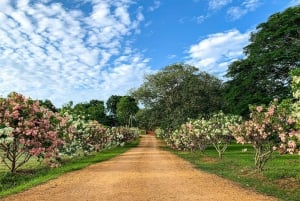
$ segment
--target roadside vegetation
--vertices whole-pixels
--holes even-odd
[[[8,172],[6,168],[2,164],[0,167],[0,197],[5,196],[23,191],[32,187],[46,182],[68,172],[73,171],[79,170],[88,166],[92,164],[108,160],[121,154],[125,152],[131,148],[137,146],[139,142],[139,138],[121,147],[117,147],[107,150],[100,152],[95,152],[87,156],[82,155],[72,158],[66,159],[61,162],[61,166],[56,168],[51,168],[42,163],[32,159],[21,169],[16,173],[12,173]]]
[[[222,160],[218,159],[218,155],[212,146],[208,147],[204,154],[199,151],[194,152],[186,151],[178,151],[165,146],[164,149],[169,151],[190,162],[194,167],[204,171],[218,175],[221,177],[228,179],[240,184],[243,188],[249,188],[261,193],[279,198],[282,200],[291,201],[298,201],[300,196],[300,181],[299,183],[300,175],[300,157],[297,155],[280,155],[277,153],[273,155],[273,159],[268,163],[266,165],[262,174],[255,171],[255,166],[253,162],[254,150],[252,146],[248,145],[230,144],[227,149],[226,153],[224,155]]]
[[[300,196],[298,191],[300,182],[300,61],[300,31],[299,27],[300,17],[300,6],[296,6],[270,16],[267,22],[261,23],[251,35],[249,45],[244,47],[245,57],[230,64],[224,81],[193,66],[181,63],[172,64],[153,74],[145,76],[144,82],[138,89],[132,89],[127,96],[112,95],[105,104],[99,100],[75,104],[71,101],[60,108],[56,108],[49,100],[33,100],[15,92],[0,98],[0,163],[1,195],[13,193],[55,177],[67,171],[79,169],[93,162],[105,160],[128,149],[141,133],[140,129],[153,131],[177,154],[204,170],[226,177],[262,192],[287,200],[297,200]]]

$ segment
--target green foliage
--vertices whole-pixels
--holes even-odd
[[[58,112],[57,108],[55,106],[50,100],[46,99],[47,100],[39,100],[40,107],[41,106],[42,106],[52,111],[53,112]]]
[[[135,100],[135,99],[129,96],[123,96],[119,101],[117,104],[117,117],[122,126],[127,126],[131,127],[133,124],[133,122],[135,115],[139,109]]]
[[[291,97],[290,86],[291,77],[289,76],[289,72],[298,67],[300,60],[300,42],[299,38],[300,34],[300,6],[296,6],[288,9],[281,13],[276,13],[269,17],[268,21],[257,26],[257,30],[251,34],[250,44],[244,48],[246,58],[232,63],[229,67],[227,74],[229,79],[226,83],[225,97],[228,109],[232,113],[247,116],[249,113],[248,106],[249,104],[256,105],[267,104],[276,97],[280,100]]]
[[[292,106],[293,110],[293,115],[297,122],[297,128],[300,129],[300,67],[298,67],[298,68],[292,71],[291,70],[292,82],[292,90],[293,94],[294,102]]]
[[[62,113],[68,112],[68,114],[80,116],[85,120],[95,120],[99,122],[99,123],[106,124],[107,120],[107,117],[105,113],[105,109],[104,102],[99,100],[90,100],[89,102],[85,103],[79,103],[73,106],[73,102],[71,100],[69,103],[65,105],[61,108],[60,113],[64,114]]]
[[[111,96],[110,96],[106,103],[107,112],[110,114],[108,115],[115,116],[117,115],[117,105],[120,100],[122,97],[123,96],[113,95]]]
[[[175,65],[168,66],[155,74],[147,75],[143,84],[137,89],[132,92],[132,96],[144,105],[147,115],[143,112],[137,116],[142,117],[141,121],[145,125],[146,120],[152,124],[147,126],[151,126],[152,128],[159,127],[166,129],[175,129],[179,125],[187,121],[188,118],[196,118],[201,114],[208,114],[221,109],[223,103],[221,94],[222,88],[222,82],[215,77],[206,73],[200,71],[195,67],[184,64],[173,64]]]

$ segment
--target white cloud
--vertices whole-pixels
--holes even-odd
[[[161,6],[161,2],[159,0],[155,0],[152,6],[149,7],[149,11],[152,12],[159,8]]]
[[[247,10],[243,9],[239,7],[230,7],[227,12],[227,14],[231,20],[234,20],[232,21],[239,19],[247,13]]]
[[[221,8],[231,3],[233,1],[231,0],[209,0],[209,9],[216,10]]]
[[[174,59],[178,56],[175,54],[170,54],[172,55],[168,55],[167,58],[170,59]]]
[[[237,6],[231,7],[227,10],[227,14],[232,21],[239,19],[243,16],[250,12],[255,11],[255,9],[259,7],[262,3],[260,0],[244,0],[241,4],[241,6]]]
[[[252,11],[254,10],[261,5],[261,1],[259,0],[245,0],[242,4],[245,8],[247,10]]]
[[[208,16],[201,15],[199,16],[194,17],[195,20],[197,24],[200,24],[204,22],[208,17]]]
[[[288,5],[289,7],[292,6],[299,6],[300,4],[300,0],[291,0]]]
[[[75,102],[87,101],[91,99],[97,99],[106,100],[111,94],[124,93],[129,89],[138,86],[142,81],[144,73],[150,71],[148,60],[131,48],[127,42],[133,34],[138,32],[139,25],[143,18],[141,9],[137,9],[135,17],[129,13],[129,9],[132,4],[130,0],[111,1],[107,0],[90,0],[84,1],[91,6],[91,12],[87,14],[78,9],[65,8],[61,3],[46,3],[42,1],[26,0],[17,1],[17,5],[14,8],[8,0],[0,0],[0,64],[1,68],[0,75],[0,95],[5,95],[13,90],[36,99],[50,99],[58,106],[71,100]]]
[[[243,49],[248,43],[249,36],[250,32],[242,33],[235,29],[224,32],[209,35],[198,43],[190,46],[188,53],[189,55],[186,62],[197,67],[201,70],[211,73],[220,77],[221,78],[226,72],[228,65],[235,60],[244,56],[243,53]]]

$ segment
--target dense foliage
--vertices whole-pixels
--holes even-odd
[[[174,129],[184,122],[189,118],[196,118],[200,115],[205,115],[220,110],[223,103],[221,94],[222,88],[222,82],[214,76],[201,72],[195,67],[183,64],[176,64],[166,67],[155,74],[147,75],[143,84],[139,88],[132,92],[132,96],[134,97],[144,106],[147,113],[141,113],[138,115],[142,120],[138,119],[145,125],[145,121],[151,122],[151,125],[146,125],[146,126],[159,127],[170,129]]]
[[[1,161],[14,173],[34,156],[39,160],[46,159],[47,164],[52,167],[58,166],[61,158],[79,155],[82,153],[87,154],[94,151],[101,151],[116,146],[121,146],[137,138],[138,134],[138,130],[125,127],[114,128],[106,127],[95,120],[88,120],[92,117],[97,117],[97,111],[92,110],[93,106],[97,107],[99,101],[91,101],[88,107],[80,110],[80,115],[76,114],[78,107],[74,109],[70,107],[65,107],[58,113],[53,112],[43,105],[41,106],[38,101],[35,101],[20,94],[13,92],[6,98],[0,98],[0,153]],[[91,116],[83,116],[87,114]]]
[[[290,71],[298,67],[300,60],[300,6],[296,6],[288,9],[281,13],[276,13],[269,17],[268,21],[257,26],[256,32],[251,33],[250,44],[243,49],[247,58],[233,62],[229,67],[227,74],[229,79],[226,83],[226,89],[225,96],[227,103],[228,110],[233,113],[245,116],[249,115],[248,104],[255,105],[267,104],[275,98],[280,100],[291,97],[290,86],[291,77],[289,75]]]
[[[116,111],[118,121],[121,125],[125,125],[130,127],[134,125],[133,124],[135,120],[135,116],[139,109],[139,108],[137,105],[137,103],[134,98],[133,98],[129,96],[123,96],[118,102],[117,104]]]

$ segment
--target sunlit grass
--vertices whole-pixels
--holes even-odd
[[[275,153],[272,160],[267,162],[264,172],[260,174],[255,171],[254,161],[253,157],[255,152],[251,146],[247,145],[231,144],[225,153],[223,160],[219,160],[217,153],[212,146],[204,152],[204,155],[199,152],[194,153],[188,152],[182,152],[171,150],[168,148],[164,148],[195,165],[195,167],[210,173],[216,174],[222,177],[232,180],[241,184],[241,186],[249,188],[264,194],[274,196],[283,200],[292,201],[300,201],[300,159],[298,155],[279,155]],[[245,153],[241,150],[246,148],[248,149]]]

